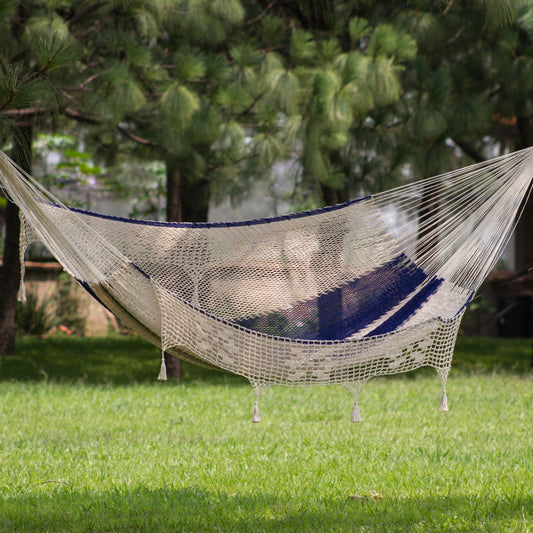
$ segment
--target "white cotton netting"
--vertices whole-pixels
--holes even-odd
[[[257,394],[270,385],[342,384],[356,395],[370,377],[409,371],[422,366],[433,366],[439,373],[444,388],[459,324],[465,307],[502,252],[530,189],[533,164],[533,150],[529,149],[342,205],[283,217],[235,223],[173,224],[121,219],[67,208],[16,167],[6,155],[0,154],[0,179],[8,196],[19,206],[23,215],[22,251],[30,240],[41,239],[69,273],[124,322],[164,350],[196,363],[248,377]],[[359,418],[356,402],[353,419]]]

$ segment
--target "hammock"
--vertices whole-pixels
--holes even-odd
[[[402,373],[427,365],[436,369],[442,384],[441,410],[448,410],[445,387],[460,321],[467,305],[499,257],[514,228],[530,190],[533,173],[533,147],[498,158],[347,203],[285,216],[228,223],[169,223],[118,218],[64,206],[0,151],[0,181],[7,195],[21,210],[21,259],[30,243],[41,240],[62,265],[86,290],[129,327],[162,350],[160,379],[166,379],[164,351],[190,362],[245,376],[255,391],[254,421],[259,421],[258,396],[271,385],[304,386],[336,383],[345,386],[354,396],[352,422],[361,420],[357,397],[364,384],[372,377]]]

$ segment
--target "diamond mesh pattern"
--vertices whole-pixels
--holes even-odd
[[[437,369],[444,387],[462,314],[470,299],[496,261],[516,223],[524,198],[530,193],[533,153],[530,149],[339,206],[281,217],[235,223],[175,224],[122,219],[65,207],[0,153],[0,179],[7,194],[21,209],[23,216],[21,250],[37,237],[91,294],[145,338],[188,361],[246,376],[258,393],[271,385],[341,384],[357,395],[363,384],[374,376],[396,374],[428,365]],[[352,418],[359,419],[358,407]]]

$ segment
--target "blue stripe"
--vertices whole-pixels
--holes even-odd
[[[135,269],[145,277],[145,278],[150,279],[150,276],[134,262],[130,262],[130,263],[133,267]]]
[[[197,312],[211,319],[239,330],[251,330],[256,334],[262,337],[272,337],[289,342],[294,342],[300,345],[307,345],[312,346],[317,344],[326,345],[331,345],[344,342],[351,342],[350,340],[340,339],[322,339],[307,337],[299,337],[295,335],[290,336],[290,331],[284,331],[277,327],[278,335],[273,331],[269,331],[265,328],[260,330],[249,327],[244,323],[248,321],[242,321],[238,323],[215,316],[205,311],[192,307],[190,303],[184,301],[185,304],[192,308]],[[77,279],[78,282],[99,302],[107,308],[96,295],[89,285],[84,281]],[[371,333],[366,335],[365,338],[381,333],[376,333],[378,328]],[[148,277],[146,273],[134,265],[132,265],[136,268],[144,275]],[[431,282],[438,282],[440,285],[441,280],[434,278]],[[411,308],[415,310],[418,306],[411,304]],[[281,313],[277,313],[279,319],[283,317]],[[467,302],[459,312],[469,303]],[[270,317],[274,316],[276,313],[272,313]],[[448,321],[440,319],[444,322],[448,322]],[[295,329],[300,329],[299,326]],[[471,299],[474,293],[472,293]]]
[[[108,308],[95,293],[87,282],[77,278],[75,278],[78,283],[94,298],[97,302],[110,311]]]
[[[266,334],[297,339],[320,340],[342,340],[355,334],[380,318],[402,302],[418,287],[427,280],[426,273],[402,254],[395,259],[366,275],[356,279],[345,285],[318,297],[300,303],[289,309],[261,315],[237,322],[241,326]],[[392,324],[391,318],[386,322]]]
[[[459,315],[463,310],[465,310],[470,303],[473,299],[475,294],[475,290],[470,293],[470,295],[465,303],[457,312],[454,316],[455,317]]]
[[[418,309],[428,300],[431,295],[435,294],[439,286],[444,282],[442,278],[433,277],[418,293],[396,312],[379,326],[364,336],[369,337],[386,334],[395,331],[411,317],[415,314]]]
[[[251,226],[258,225],[287,220],[302,218],[339,210],[349,206],[371,198],[371,196],[367,196],[343,203],[331,206],[284,215],[246,220],[242,221],[224,222],[173,222],[157,221],[134,219],[102,214],[89,211],[78,208],[68,207],[70,211],[103,219],[141,225],[161,227],[194,228],[213,228],[228,227]],[[57,207],[63,207],[58,204]]]

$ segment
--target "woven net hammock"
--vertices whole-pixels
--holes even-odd
[[[71,276],[126,325],[165,351],[190,362],[246,376],[255,391],[254,422],[259,420],[257,398],[270,385],[295,386],[341,384],[355,396],[352,421],[361,420],[356,396],[371,377],[407,372],[423,366],[435,367],[442,384],[441,410],[448,410],[445,387],[461,317],[472,297],[501,254],[529,194],[533,173],[533,147],[348,203],[285,216],[229,223],[169,223],[118,218],[64,206],[0,152],[0,184],[21,212],[21,259],[28,245],[37,240],[43,242]],[[163,354],[160,378],[166,378]]]

